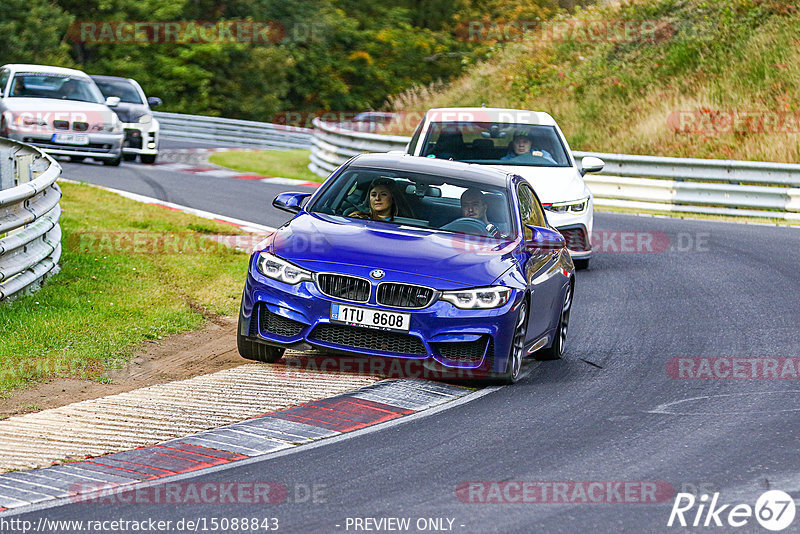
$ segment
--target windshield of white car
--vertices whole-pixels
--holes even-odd
[[[95,79],[95,83],[106,98],[114,96],[119,97],[121,102],[133,104],[142,104],[144,103],[138,91],[130,82],[122,80],[101,80]]]
[[[350,168],[337,177],[334,181],[313,204],[307,207],[307,211],[356,220],[360,219],[379,221],[384,223],[501,239],[506,239],[516,235],[507,191],[500,187],[463,181],[455,178],[425,174],[369,168]],[[384,196],[382,202],[374,197]]]
[[[507,123],[477,122],[435,122],[430,125],[420,156],[481,164],[547,167],[571,167],[570,160],[554,126]]]
[[[78,101],[102,104],[105,100],[101,92],[91,80],[68,75],[36,73],[17,73],[14,77],[9,94],[10,97],[41,98]]]

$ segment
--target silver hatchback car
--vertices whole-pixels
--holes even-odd
[[[0,67],[0,136],[30,144],[41,148],[52,155],[64,155],[78,161],[91,157],[107,165],[119,165],[122,157],[123,130],[121,121],[111,108],[119,104],[119,98],[114,97],[105,99],[94,81],[86,74],[78,70],[40,65],[11,64]]]

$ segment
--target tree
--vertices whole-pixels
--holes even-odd
[[[47,0],[1,0],[0,5],[0,63],[44,63],[70,66],[72,62],[68,53],[68,46],[61,40],[73,18],[71,15]]]

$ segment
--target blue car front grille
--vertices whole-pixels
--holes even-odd
[[[327,324],[319,324],[308,337],[310,341],[317,341],[347,347],[393,353],[413,355],[426,356],[428,352],[420,339],[414,336],[399,333],[341,325]]]
[[[434,290],[426,287],[408,284],[396,283],[383,283],[379,285],[377,296],[377,302],[382,305],[391,307],[408,308],[422,308],[428,306],[434,297],[435,293]]]
[[[468,363],[476,365],[480,364],[483,359],[485,354],[491,355],[493,346],[492,340],[487,336],[483,336],[479,339],[471,342],[444,342],[431,344],[443,359],[454,362]],[[489,347],[487,352],[487,340]]]
[[[368,280],[356,277],[344,275],[325,273],[319,273],[316,278],[318,290],[327,296],[335,298],[357,302],[368,302],[370,294],[370,284]]]

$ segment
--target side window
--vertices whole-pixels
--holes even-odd
[[[424,123],[424,118],[420,122],[412,136],[407,149],[407,153],[413,155],[417,147],[417,143],[418,143]]]
[[[10,76],[10,72],[8,69],[0,70],[0,94],[5,94],[5,89]]]
[[[529,185],[523,183],[518,186],[518,193],[521,221],[523,225],[542,226],[546,226],[546,220],[542,208]],[[530,230],[523,228],[526,240],[532,237]]]

